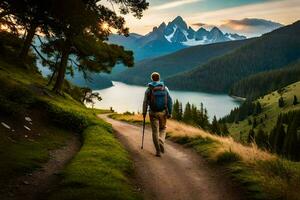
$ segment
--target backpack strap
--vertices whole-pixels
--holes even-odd
[[[166,89],[165,90],[165,86],[164,85],[165,97],[165,105],[166,115],[169,115],[168,106],[168,93]]]

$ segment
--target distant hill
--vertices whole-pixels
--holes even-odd
[[[253,99],[266,94],[272,91],[279,89],[288,85],[295,82],[300,81],[300,61],[297,62],[285,67],[281,69],[274,70],[263,72],[253,75],[241,80],[234,84],[230,91],[230,95],[245,97],[249,99]]]
[[[183,72],[189,70],[206,62],[213,58],[223,55],[232,51],[252,41],[254,39],[247,39],[249,40],[232,41],[220,43],[205,45],[201,45],[190,47],[168,55],[156,58],[151,59],[147,59],[139,62],[132,68],[130,68],[114,76],[114,79],[120,81],[131,84],[146,84],[149,80],[150,74],[154,71],[160,72],[163,79],[164,79],[175,74]]]
[[[170,88],[175,89],[182,89],[189,88],[190,90],[223,93],[227,93],[233,85],[236,82],[251,75],[261,72],[281,68],[299,59],[300,57],[300,21],[298,21],[293,24],[283,27],[264,35],[257,39],[241,47],[230,53],[218,58],[214,59],[209,62],[183,74],[176,75],[167,79],[166,81]]]
[[[253,102],[258,102],[261,104],[262,108],[261,107],[262,112],[258,114],[253,114],[240,121],[229,123],[228,124],[229,131],[234,138],[239,141],[246,142],[247,140],[249,131],[252,129],[257,133],[260,128],[265,132],[269,134],[274,127],[277,121],[277,119],[280,114],[287,113],[292,111],[296,111],[300,112],[300,104],[294,105],[293,104],[295,94],[299,100],[300,98],[300,81],[289,85],[281,89],[280,92],[274,91],[269,93],[263,97],[256,100]],[[284,102],[284,106],[281,108],[279,107],[278,100],[282,95]],[[228,116],[222,119],[228,120]],[[236,116],[230,116],[234,118],[239,118]],[[233,113],[230,114],[233,115]]]
[[[195,30],[186,23],[182,17],[178,16],[172,21],[167,24],[163,21],[158,27],[154,27],[152,31],[147,34],[143,36],[138,34],[132,33],[127,37],[113,34],[109,38],[108,42],[121,45],[128,49],[134,51],[135,59],[138,61],[149,58],[151,58],[168,54],[190,46],[195,46],[195,45],[216,43],[221,42],[246,39],[246,37],[239,35],[235,33],[223,33],[218,27],[214,27],[209,31],[201,27],[197,30]]]

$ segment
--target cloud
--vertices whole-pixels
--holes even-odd
[[[156,6],[152,7],[153,10],[163,10],[176,7],[184,5],[193,3],[198,2],[203,0],[176,0],[178,1],[174,1],[166,3]]]
[[[201,23],[193,23],[192,26],[199,27],[205,26],[207,24],[203,23],[199,22]]]
[[[228,32],[236,32],[241,33],[250,37],[257,36],[274,30],[278,28],[283,26],[282,24],[268,20],[263,19],[251,18],[243,18],[245,19],[237,20],[227,20],[226,23],[222,24],[220,27],[223,31]]]
[[[192,15],[187,17],[187,20],[192,23],[195,22],[199,22],[199,18],[203,22],[209,24],[214,24],[220,26],[230,21],[225,19],[238,20],[248,18],[255,18],[266,19],[279,22],[286,25],[296,21],[300,19],[300,5],[299,0],[281,0],[279,1],[267,1],[267,2],[241,6],[223,9],[210,11],[196,13]],[[254,31],[251,32],[249,27],[253,28],[258,26],[247,26],[246,27],[244,23],[242,26],[238,26],[236,25],[235,30],[239,29],[241,30],[235,32],[247,35],[249,37],[258,36],[262,34],[263,32],[254,33]],[[244,29],[247,27],[248,29]]]

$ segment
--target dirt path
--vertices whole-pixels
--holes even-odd
[[[59,149],[54,150],[49,152],[50,154],[50,158],[48,162],[43,165],[41,169],[35,171],[31,174],[26,175],[21,177],[17,179],[15,185],[14,183],[14,188],[11,189],[11,199],[18,200],[28,200],[45,199],[45,198],[57,184],[60,180],[58,174],[73,157],[79,150],[81,145],[80,144],[79,136],[74,135],[67,141],[66,145]]]
[[[146,200],[216,200],[234,200],[243,199],[237,189],[228,180],[220,170],[212,169],[208,163],[191,149],[184,148],[177,144],[167,141],[165,148],[166,152],[162,158],[155,157],[151,134],[150,130],[146,130],[145,135],[145,141],[143,150],[140,149],[141,139],[141,128],[137,126],[111,119],[104,115],[99,116],[112,124],[117,136],[129,151],[134,161],[137,181],[142,190]]]

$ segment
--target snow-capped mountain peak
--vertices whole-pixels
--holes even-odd
[[[184,21],[182,17],[178,16],[172,21],[167,24],[163,23],[156,29],[159,30],[162,35],[163,32],[163,38],[164,38],[170,43],[183,44],[181,45],[190,46],[202,44],[206,44],[220,42],[235,40],[247,39],[246,38],[246,37],[238,35],[238,34],[223,33],[219,28],[215,27],[214,27],[209,31],[202,27],[195,31],[192,27],[188,26],[186,22]]]

